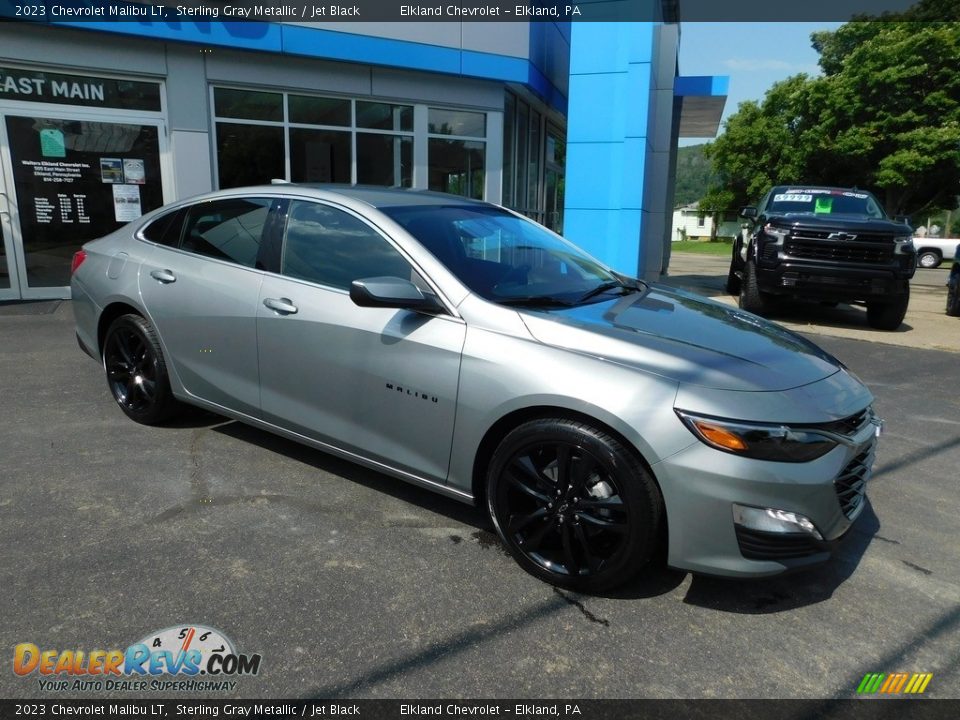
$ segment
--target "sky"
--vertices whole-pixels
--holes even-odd
[[[761,100],[768,88],[778,81],[801,72],[811,75],[819,74],[818,55],[810,44],[809,35],[816,30],[833,30],[840,26],[841,22],[713,23],[683,22],[681,26],[679,69],[681,75],[729,75],[729,92],[724,111],[723,120],[736,111],[739,103],[748,100]],[[679,141],[680,146],[700,144],[709,140],[684,138]]]

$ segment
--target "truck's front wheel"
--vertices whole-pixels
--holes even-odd
[[[772,297],[758,288],[756,266],[754,260],[747,260],[744,268],[739,297],[739,308],[760,315],[770,311],[772,304]]]
[[[909,301],[909,287],[904,293],[888,301],[868,301],[867,306],[867,319],[870,326],[877,329],[890,331],[898,329],[902,323],[906,313]]]

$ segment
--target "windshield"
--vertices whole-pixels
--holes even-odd
[[[607,290],[621,290],[625,285],[608,270],[570,243],[554,235],[535,223],[494,207],[480,206],[433,206],[388,207],[380,209],[405,228],[472,291],[487,299],[505,304],[530,302],[553,303],[560,305],[574,304],[598,296]]]
[[[840,190],[816,188],[781,188],[774,191],[766,212],[779,214],[794,213],[821,215],[856,215],[885,220],[886,214],[874,197],[869,193],[857,190]]]

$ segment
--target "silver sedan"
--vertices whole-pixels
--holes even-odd
[[[198,406],[341,456],[465,502],[485,506],[503,542],[524,569],[551,584],[591,591],[623,583],[664,544],[670,566],[716,574],[759,577],[826,560],[862,510],[880,425],[872,410],[872,394],[841,363],[798,335],[743,311],[618,274],[556,234],[504,208],[437,193],[367,188],[271,185],[218,192],[168,205],[86,246],[74,257],[72,286],[78,341],[103,366],[110,391],[122,411],[134,421],[151,424],[166,422],[185,404]]]

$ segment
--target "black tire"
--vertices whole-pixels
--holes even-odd
[[[172,393],[163,355],[155,330],[149,322],[140,316],[129,313],[114,320],[106,332],[103,349],[103,364],[111,394],[126,416],[140,424],[153,425],[172,418],[181,408]]]
[[[906,313],[909,301],[909,288],[901,295],[896,296],[890,301],[867,301],[867,319],[870,326],[876,329],[890,331],[898,329],[902,323]]]
[[[734,240],[732,247],[731,261],[725,286],[726,292],[731,295],[738,296],[741,291],[741,278],[737,275],[739,255],[739,248],[740,238]]]
[[[511,431],[496,449],[487,473],[487,497],[489,513],[501,538],[520,566],[537,578],[558,586],[591,593],[627,582],[650,559],[657,546],[664,509],[658,486],[636,454],[610,435],[582,422],[556,418],[532,420]]]
[[[960,317],[960,278],[958,280],[948,284],[946,307],[946,315],[953,317]]]
[[[922,250],[917,257],[917,265],[922,268],[931,269],[937,268],[940,264],[942,260],[941,256],[938,252],[931,250]]]
[[[772,310],[773,301],[770,295],[760,290],[757,283],[756,266],[753,260],[747,260],[744,270],[742,285],[739,296],[739,308],[755,314],[762,315]]]

